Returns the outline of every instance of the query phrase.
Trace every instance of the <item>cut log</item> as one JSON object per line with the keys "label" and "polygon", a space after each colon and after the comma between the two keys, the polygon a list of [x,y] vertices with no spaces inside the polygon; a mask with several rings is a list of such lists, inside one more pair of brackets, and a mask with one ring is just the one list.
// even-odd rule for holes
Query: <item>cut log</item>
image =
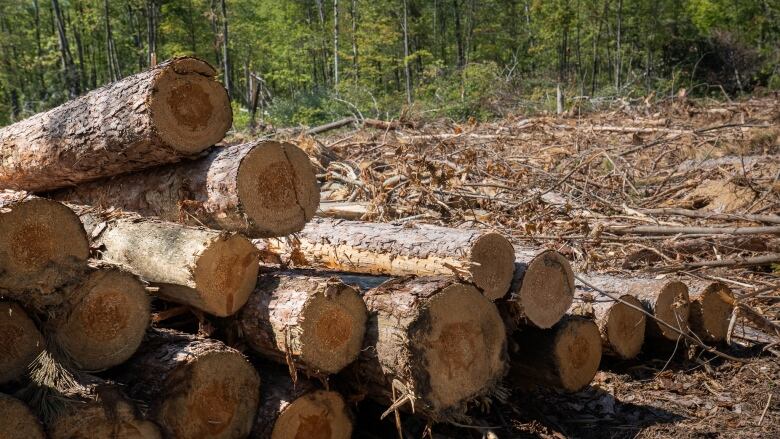
{"label": "cut log", "polygon": [[259,252],[249,240],[238,234],[182,225],[113,212],[99,215],[89,208],[73,206],[80,214],[95,247],[99,249],[100,260],[126,267],[135,274],[159,287],[158,295],[170,301],[185,304],[217,316],[230,316],[241,308],[254,288],[259,267]]}
{"label": "cut log", "polygon": [[[616,301],[578,284],[573,305],[569,310],[570,314],[583,316],[592,319],[598,326],[601,336],[603,354],[618,357],[622,359],[633,359],[638,355],[644,342],[646,321],[646,315],[636,308],[642,308],[642,303],[633,295],[616,293],[621,301]],[[628,304],[636,306],[632,309]]]}
{"label": "cut log", "polygon": [[306,266],[367,274],[408,275],[457,275],[473,283],[491,300],[504,297],[509,289],[514,269],[514,251],[511,243],[503,236],[497,233],[473,230],[463,230],[427,225],[408,227],[389,224],[315,218],[293,239],[287,240],[273,239],[267,241],[268,248],[281,254],[281,258],[299,266]]}
{"label": "cut log", "polygon": [[319,202],[319,189],[313,167],[306,154],[293,144],[268,141],[261,141],[230,147],[215,148],[209,155],[200,159],[121,176],[51,193],[51,197],[59,200],[105,208],[114,207],[148,216],[154,216],[167,221],[239,232],[254,237],[282,236],[298,231],[313,217]]}
{"label": "cut log", "polygon": [[349,439],[352,435],[353,425],[349,410],[342,396],[337,392],[321,390],[311,381],[300,379],[293,383],[290,377],[277,371],[264,370],[262,375],[263,389],[257,415],[250,438],[255,439],[286,439],[290,438],[313,439]]}
{"label": "cut log", "polygon": [[45,346],[44,339],[34,323],[20,306],[12,302],[2,301],[0,305],[0,353],[0,384],[16,380],[26,373],[28,367],[43,350]]}
{"label": "cut log", "polygon": [[28,406],[21,401],[8,395],[0,393],[0,438],[7,439],[45,439],[46,437],[42,424],[39,420],[32,412]]}
{"label": "cut log", "polygon": [[76,277],[86,269],[89,252],[88,241],[82,225],[77,216],[65,206],[55,201],[33,197],[25,197],[23,193],[10,194],[6,192],[0,199],[0,291],[5,290],[2,294],[38,308],[56,304],[62,300],[61,295],[55,293],[55,289]]}
{"label": "cut log", "polygon": [[315,374],[328,374],[337,373],[356,359],[362,347],[368,316],[366,306],[358,291],[335,279],[298,272],[289,272],[262,275],[254,292],[240,313],[237,321],[243,338],[254,351],[284,364],[290,364]]}
{"label": "cut log", "polygon": [[217,72],[205,62],[186,57],[171,60],[146,71],[105,86],[49,111],[0,129],[0,187],[37,192],[59,188],[99,178],[143,169],[151,166],[178,161],[183,157],[194,155],[221,140],[232,123],[232,110],[225,90],[214,78]]}
{"label": "cut log", "polygon": [[571,392],[579,391],[590,383],[598,370],[602,353],[602,344],[598,326],[592,320],[571,316],[567,316],[550,329],[527,328],[516,333],[511,344],[511,366],[510,377],[515,384],[526,386],[535,384],[562,389]]}
{"label": "cut log", "polygon": [[250,433],[259,402],[260,380],[254,368],[239,352],[218,341],[167,330],[149,330],[139,352],[117,371],[117,380],[126,384],[130,397],[147,403],[149,416],[160,426],[164,436],[178,439],[243,438]]}
{"label": "cut log", "polygon": [[358,360],[348,368],[346,374],[359,392],[383,403],[403,406],[412,401],[414,411],[436,421],[459,420],[470,402],[476,398],[492,395],[507,369],[506,332],[496,306],[472,286],[447,277],[422,277],[391,280],[365,293],[364,298],[371,313],[364,348]]}
{"label": "cut log", "polygon": [[125,362],[139,347],[151,319],[150,301],[145,289],[145,285],[133,275],[117,267],[101,266],[95,268],[81,281],[74,285],[66,287],[66,302],[55,311],[55,316],[47,323],[47,332],[51,333],[58,346],[80,370],[95,371],[103,370]]}
{"label": "cut log", "polygon": [[690,327],[693,333],[706,342],[721,342],[726,340],[730,321],[736,302],[731,289],[725,284],[718,282],[699,283],[692,286],[690,316]]}

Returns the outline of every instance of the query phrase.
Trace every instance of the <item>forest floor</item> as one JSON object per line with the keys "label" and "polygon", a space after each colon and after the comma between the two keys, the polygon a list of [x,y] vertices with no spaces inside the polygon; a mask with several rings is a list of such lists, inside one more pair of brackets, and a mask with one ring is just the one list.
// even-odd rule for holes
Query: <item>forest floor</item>
{"label": "forest floor", "polygon": [[[780,98],[769,96],[730,102],[703,102],[681,99],[658,102],[626,102],[607,112],[535,117],[510,117],[491,123],[429,123],[415,127],[401,125],[398,130],[356,129],[295,138],[320,165],[324,207],[350,202],[364,220],[396,222],[419,221],[454,226],[496,228],[519,244],[555,248],[571,260],[576,271],[725,281],[733,290],[740,306],[730,343],[716,348],[742,360],[725,360],[682,342],[659,352],[643,352],[639,359],[620,362],[605,359],[591,387],[574,394],[538,390],[514,392],[506,402],[495,401],[488,411],[475,409],[469,424],[480,428],[432,427],[434,437],[780,437],[780,216]],[[422,424],[410,416],[402,425],[413,437],[420,437]],[[362,434],[357,437],[395,437],[392,422],[382,424],[387,434]],[[362,423],[373,417],[368,408],[357,414]]]}

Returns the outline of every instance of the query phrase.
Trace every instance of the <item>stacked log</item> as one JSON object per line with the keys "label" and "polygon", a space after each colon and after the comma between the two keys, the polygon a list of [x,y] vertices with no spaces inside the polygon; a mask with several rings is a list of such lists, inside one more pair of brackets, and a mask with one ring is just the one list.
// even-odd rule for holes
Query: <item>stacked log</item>
{"label": "stacked log", "polygon": [[723,342],[727,339],[728,327],[736,304],[734,296],[730,288],[721,282],[696,283],[692,286],[690,314],[690,325],[691,331],[704,341],[715,343]]}
{"label": "stacked log", "polygon": [[38,418],[34,415],[28,406],[21,401],[8,395],[0,393],[0,437],[6,439],[45,439],[46,437],[42,424]]}
{"label": "stacked log", "polygon": [[33,321],[19,305],[12,302],[0,301],[0,353],[0,384],[17,380],[25,374],[28,366],[43,350],[45,346],[44,339]]}

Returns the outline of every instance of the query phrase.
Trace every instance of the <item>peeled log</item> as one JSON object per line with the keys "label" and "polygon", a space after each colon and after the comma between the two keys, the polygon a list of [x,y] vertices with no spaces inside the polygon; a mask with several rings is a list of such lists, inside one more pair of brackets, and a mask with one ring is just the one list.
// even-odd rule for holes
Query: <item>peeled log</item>
{"label": "peeled log", "polygon": [[292,144],[269,141],[260,141],[229,147],[217,147],[206,157],[83,185],[49,194],[55,199],[104,208],[113,207],[147,216],[154,216],[167,221],[239,232],[254,237],[282,236],[299,231],[313,217],[319,202],[319,188],[314,170],[308,157],[302,150]]}
{"label": "peeled log", "polygon": [[80,370],[95,371],[103,370],[125,362],[139,347],[151,319],[150,301],[143,283],[131,274],[116,267],[104,265],[93,269],[82,281],[66,288],[66,302],[56,310],[55,315],[48,323],[48,331],[52,333],[57,344]]}
{"label": "peeled log", "polygon": [[167,330],[149,330],[139,352],[117,372],[117,379],[126,385],[130,396],[148,404],[148,414],[160,427],[165,437],[181,439],[244,438],[250,433],[259,402],[260,380],[254,368],[240,353],[218,341]]}
{"label": "peeled log", "polygon": [[16,380],[26,373],[28,367],[43,350],[45,346],[43,337],[33,322],[19,305],[12,302],[2,301],[0,305],[0,354],[0,384]]}
{"label": "peeled log", "polygon": [[49,111],[0,129],[0,187],[37,192],[64,187],[99,178],[138,170],[161,164],[175,162],[184,157],[195,155],[221,140],[232,123],[232,113],[226,90],[214,79],[216,72],[209,64],[194,58],[184,57],[170,60],[151,69],[102,87]]}
{"label": "peeled log", "polygon": [[328,374],[337,373],[356,359],[362,347],[368,316],[366,306],[358,291],[333,278],[310,276],[300,272],[276,273],[261,276],[254,292],[239,314],[237,321],[243,338],[254,351],[284,364],[290,363],[316,374]]}
{"label": "peeled log", "polygon": [[45,439],[46,437],[41,423],[38,418],[34,415],[28,406],[21,401],[8,395],[0,393],[0,438],[7,439]]}
{"label": "peeled log", "polygon": [[584,316],[590,318],[597,324],[601,337],[603,354],[614,356],[624,359],[632,359],[638,355],[644,342],[646,321],[646,315],[637,309],[627,305],[630,304],[641,309],[643,304],[634,296],[627,294],[619,295],[619,302],[580,286],[575,293],[575,300],[570,310],[570,314]]}
{"label": "peeled log", "polygon": [[254,287],[259,267],[259,252],[249,240],[238,234],[182,225],[117,213],[100,216],[86,208],[73,206],[79,213],[91,237],[94,247],[99,248],[100,260],[126,267],[137,275],[159,287],[158,295],[170,301],[185,304],[217,316],[228,316],[238,311],[248,298]]}
{"label": "peeled log", "polygon": [[527,328],[515,334],[511,350],[511,366],[510,377],[516,384],[527,385],[535,384],[557,388],[572,392],[579,391],[590,383],[598,370],[602,353],[602,345],[599,329],[594,322],[583,318],[567,316],[550,329]]}
{"label": "peeled log", "polygon": [[287,260],[296,265],[358,273],[396,275],[457,275],[473,283],[491,300],[504,297],[509,289],[514,269],[514,250],[511,243],[503,236],[494,232],[450,228],[427,225],[417,225],[410,227],[388,224],[315,218],[294,238],[287,240],[272,239],[262,244],[270,251],[278,253],[283,260]]}
{"label": "peeled log", "polygon": [[468,403],[476,398],[491,395],[506,372],[507,361],[505,328],[495,305],[472,286],[447,277],[422,277],[391,280],[365,293],[364,298],[371,314],[363,350],[358,360],[347,369],[349,378],[358,391],[383,403],[390,404],[406,395],[414,399],[414,411],[436,421],[457,420],[465,413]]}
{"label": "peeled log", "polygon": [[58,202],[35,197],[28,197],[21,193],[5,193],[0,194],[0,291],[6,296],[36,307],[55,305],[61,301],[61,295],[56,293],[55,289],[76,277],[86,269],[89,252],[88,241],[83,227],[79,219],[70,209]]}
{"label": "peeled log", "polygon": [[349,439],[352,435],[353,425],[349,410],[342,396],[337,392],[321,390],[311,381],[299,379],[294,383],[287,374],[263,370],[263,391],[250,439],[286,439],[290,438],[313,439]]}
{"label": "peeled log", "polygon": [[726,340],[730,321],[736,301],[730,288],[721,282],[698,283],[692,287],[691,297],[690,318],[689,323],[692,331],[705,342],[721,342]]}

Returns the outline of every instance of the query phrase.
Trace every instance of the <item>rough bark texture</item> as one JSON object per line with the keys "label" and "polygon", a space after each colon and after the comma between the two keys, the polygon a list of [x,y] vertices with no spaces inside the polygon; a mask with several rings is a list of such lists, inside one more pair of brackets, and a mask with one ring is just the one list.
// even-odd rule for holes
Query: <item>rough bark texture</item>
{"label": "rough bark texture", "polygon": [[258,407],[260,381],[255,369],[239,352],[218,341],[167,330],[150,330],[141,348],[134,357],[116,372],[117,379],[127,385],[129,396],[148,403],[148,414],[160,427],[164,436],[178,439],[243,438],[249,434]]}
{"label": "rough bark texture", "polygon": [[642,304],[636,297],[626,294],[617,294],[622,301],[617,301],[602,295],[583,286],[578,285],[573,304],[569,311],[570,314],[583,316],[592,319],[598,326],[602,341],[602,351],[604,355],[615,356],[624,359],[633,359],[639,354],[644,340],[646,317],[642,312],[629,306],[628,304],[641,308]]}
{"label": "rough bark texture", "polygon": [[50,190],[99,178],[142,169],[155,165],[174,162],[197,153],[221,140],[232,122],[232,114],[224,88],[214,81],[215,70],[206,63],[192,58],[178,58],[93,91],[49,111],[0,129],[0,188],[34,191]]}
{"label": "rough bark texture", "polygon": [[199,159],[116,177],[49,194],[55,199],[105,208],[114,207],[148,216],[155,216],[167,221],[239,232],[255,237],[267,237],[280,236],[299,231],[314,214],[319,202],[319,189],[313,168],[306,154],[294,145],[269,141],[259,141],[232,147],[217,147],[208,155]]}
{"label": "rough bark texture", "polygon": [[316,218],[293,238],[286,240],[268,240],[267,246],[295,265],[371,274],[406,275],[457,275],[467,281],[472,282],[491,300],[505,296],[510,286],[514,269],[514,251],[510,241],[497,233],[474,230],[464,230],[426,225],[407,227],[381,223],[373,223]]}
{"label": "rough bark texture", "polygon": [[34,323],[20,306],[12,302],[0,301],[0,384],[16,380],[25,374],[28,366],[44,348],[44,340]]}
{"label": "rough bark texture", "polygon": [[239,315],[237,321],[243,338],[253,350],[274,360],[318,374],[336,373],[356,359],[362,346],[368,315],[368,311],[358,291],[336,279],[303,272],[290,272],[262,275],[253,294]]}
{"label": "rough bark texture", "polygon": [[7,439],[45,439],[46,437],[41,423],[38,418],[34,415],[28,406],[21,401],[8,395],[0,393],[0,438]]}
{"label": "rough bark texture", "polygon": [[691,285],[691,303],[689,324],[693,333],[706,342],[716,343],[726,341],[729,323],[736,303],[731,289],[725,284],[718,282],[700,282]]}

